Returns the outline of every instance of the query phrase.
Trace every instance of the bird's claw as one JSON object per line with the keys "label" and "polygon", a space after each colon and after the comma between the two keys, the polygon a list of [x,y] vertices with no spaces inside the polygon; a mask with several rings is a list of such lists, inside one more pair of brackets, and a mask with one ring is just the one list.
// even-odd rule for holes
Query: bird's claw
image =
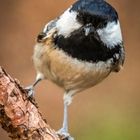
{"label": "bird's claw", "polygon": [[74,138],[70,136],[71,135],[67,132],[62,128],[63,129],[58,130],[57,133],[61,138],[61,139],[66,140],[74,140]]}
{"label": "bird's claw", "polygon": [[25,88],[26,92],[27,90],[28,96],[29,97],[33,97],[34,95],[34,89],[32,85]]}

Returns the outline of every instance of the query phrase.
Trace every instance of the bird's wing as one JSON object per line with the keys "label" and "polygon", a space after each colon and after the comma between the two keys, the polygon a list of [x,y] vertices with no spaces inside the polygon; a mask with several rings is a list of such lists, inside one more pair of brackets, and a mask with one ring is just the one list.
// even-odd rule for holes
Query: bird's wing
{"label": "bird's wing", "polygon": [[46,33],[52,29],[52,28],[56,26],[56,23],[58,19],[57,17],[56,19],[52,20],[46,24],[43,30],[44,33]]}
{"label": "bird's wing", "polygon": [[[57,18],[53,20],[52,20],[46,24],[43,30],[43,31],[40,32],[37,37],[37,42],[42,42],[49,36],[51,35],[49,34],[53,32],[51,30],[56,27],[56,23],[58,19]],[[53,31],[56,30],[55,28]],[[51,32],[50,33],[50,31],[51,31]]]}

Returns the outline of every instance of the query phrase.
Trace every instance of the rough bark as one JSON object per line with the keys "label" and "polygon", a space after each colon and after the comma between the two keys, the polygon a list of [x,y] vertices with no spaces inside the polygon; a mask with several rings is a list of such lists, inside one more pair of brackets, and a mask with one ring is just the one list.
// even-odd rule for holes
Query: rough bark
{"label": "rough bark", "polygon": [[0,123],[2,127],[2,128],[8,132],[11,139],[16,140],[60,140],[60,138],[52,128],[47,124],[46,120],[44,120],[41,114],[38,109],[38,107],[34,99],[32,97],[31,99],[27,98],[27,94],[26,90],[23,89],[19,82],[19,81],[14,79],[9,76],[4,69],[0,67]]}

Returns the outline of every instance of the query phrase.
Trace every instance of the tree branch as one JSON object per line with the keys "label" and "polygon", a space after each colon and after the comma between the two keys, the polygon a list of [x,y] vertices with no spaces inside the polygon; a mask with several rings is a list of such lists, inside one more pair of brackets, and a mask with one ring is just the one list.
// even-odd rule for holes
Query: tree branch
{"label": "tree branch", "polygon": [[36,104],[34,99],[31,99],[27,98],[27,93],[22,87],[18,81],[10,77],[3,68],[0,67],[0,123],[3,129],[7,131],[10,135],[11,139],[16,140],[60,140],[60,138],[56,133],[46,122],[42,117],[41,113],[38,110],[37,104]]}

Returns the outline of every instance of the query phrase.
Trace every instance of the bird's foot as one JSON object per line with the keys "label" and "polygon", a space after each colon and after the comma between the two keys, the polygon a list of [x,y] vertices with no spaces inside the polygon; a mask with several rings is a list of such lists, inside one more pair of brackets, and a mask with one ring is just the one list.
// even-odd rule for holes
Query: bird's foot
{"label": "bird's foot", "polygon": [[74,138],[70,136],[70,134],[63,128],[61,128],[61,129],[57,131],[57,134],[62,138],[60,139],[67,140],[74,140]]}
{"label": "bird's foot", "polygon": [[26,92],[27,90],[28,96],[29,97],[34,97],[34,89],[32,85],[25,88]]}

